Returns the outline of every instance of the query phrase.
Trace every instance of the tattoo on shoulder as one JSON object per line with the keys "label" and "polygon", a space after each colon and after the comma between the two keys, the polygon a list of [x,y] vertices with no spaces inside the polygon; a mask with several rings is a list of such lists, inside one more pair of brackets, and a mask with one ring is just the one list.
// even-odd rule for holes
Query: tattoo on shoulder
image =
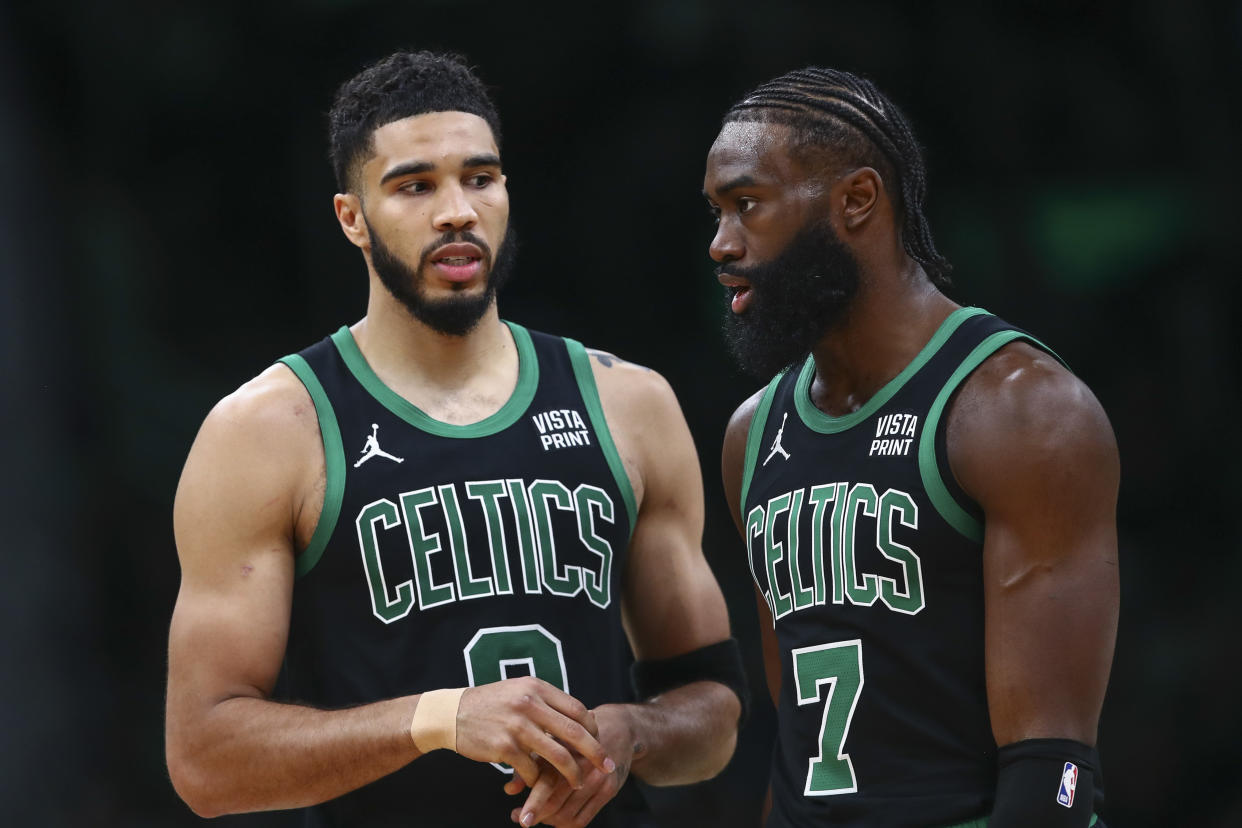
{"label": "tattoo on shoulder", "polygon": [[653,369],[626,361],[612,354],[592,349],[588,349],[588,354],[606,368],[611,368],[615,364],[624,364],[633,366],[649,372]]}

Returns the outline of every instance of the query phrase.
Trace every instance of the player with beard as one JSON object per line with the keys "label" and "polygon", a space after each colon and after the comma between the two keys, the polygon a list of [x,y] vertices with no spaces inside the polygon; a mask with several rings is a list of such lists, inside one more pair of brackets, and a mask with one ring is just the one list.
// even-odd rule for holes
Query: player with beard
{"label": "player with beard", "polygon": [[[628,774],[655,784],[685,784],[717,774],[732,753],[746,688],[721,593],[700,551],[703,505],[697,457],[675,397],[658,374],[499,318],[495,298],[514,261],[497,113],[484,88],[460,58],[424,52],[393,54],[342,85],[330,115],[336,217],[367,265],[370,289],[365,317],[269,368],[216,405],[190,449],[173,515],[183,576],[170,631],[166,742],[170,775],[181,797],[199,814],[305,807],[304,824],[320,826],[477,826],[523,824],[645,826],[652,821]],[[635,656],[632,698],[627,645]]]}
{"label": "player with beard", "polygon": [[846,72],[808,67],[761,85],[729,110],[707,159],[705,193],[719,222],[710,250],[727,295],[726,338],[740,364],[772,381],[738,408],[727,427],[722,460],[725,487],[760,596],[769,684],[779,709],[768,826],[966,826],[1066,828],[1096,824],[1103,800],[1095,736],[1111,663],[1119,608],[1115,510],[1119,473],[1116,443],[1106,415],[1086,387],[1038,340],[978,308],[961,307],[944,294],[950,266],[936,251],[924,214],[925,166],[907,121],[872,83]]}

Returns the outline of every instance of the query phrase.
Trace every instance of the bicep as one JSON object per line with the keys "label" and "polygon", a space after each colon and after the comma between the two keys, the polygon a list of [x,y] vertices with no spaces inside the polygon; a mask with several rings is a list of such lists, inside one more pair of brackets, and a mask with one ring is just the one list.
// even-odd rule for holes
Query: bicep
{"label": "bicep", "polygon": [[300,439],[297,429],[287,429],[276,440],[264,423],[250,424],[227,404],[209,415],[190,453],[178,489],[174,510],[174,527],[182,578],[169,633],[168,715],[170,732],[179,724],[189,724],[220,701],[237,696],[265,697],[271,692],[284,655],[293,585],[293,535],[296,467],[282,461],[288,448]]}
{"label": "bicep", "polygon": [[645,492],[630,544],[623,594],[623,615],[636,657],[642,660],[668,658],[729,637],[728,617],[722,593],[701,549],[704,516],[703,487],[697,452],[671,390],[646,411],[654,420],[653,438],[643,446]]}
{"label": "bicep", "polygon": [[1116,630],[1119,592],[1115,508],[1119,474],[1115,441],[1102,409],[1082,384],[1067,373],[1031,371],[1008,375],[989,388],[987,376],[976,391],[993,391],[994,401],[978,394],[968,398],[963,415],[950,422],[950,453],[961,484],[982,506],[986,517],[983,556],[986,670],[990,713],[998,745],[1029,738],[1072,738],[1092,745],[1110,667]]}

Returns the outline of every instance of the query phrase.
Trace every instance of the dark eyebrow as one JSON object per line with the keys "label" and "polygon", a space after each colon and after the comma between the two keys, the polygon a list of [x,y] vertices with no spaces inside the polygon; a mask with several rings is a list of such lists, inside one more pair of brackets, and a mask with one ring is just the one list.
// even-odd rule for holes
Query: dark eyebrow
{"label": "dark eyebrow", "polygon": [[752,176],[744,174],[724,183],[717,188],[717,192],[723,194],[739,188],[757,186],[757,182]]}
{"label": "dark eyebrow", "polygon": [[[434,163],[423,161],[401,163],[385,172],[380,181],[381,186],[393,178],[411,175],[416,175],[434,171],[436,167]],[[491,166],[500,167],[500,159],[496,154],[486,153],[467,158],[463,163],[464,168],[473,168]]]}
{"label": "dark eyebrow", "polygon": [[501,162],[499,156],[491,153],[487,153],[469,157],[463,163],[463,167],[468,168],[484,167],[488,166],[501,167]]}
{"label": "dark eyebrow", "polygon": [[385,172],[380,181],[381,185],[396,177],[426,173],[434,170],[435,166],[432,162],[407,162],[396,166]]}

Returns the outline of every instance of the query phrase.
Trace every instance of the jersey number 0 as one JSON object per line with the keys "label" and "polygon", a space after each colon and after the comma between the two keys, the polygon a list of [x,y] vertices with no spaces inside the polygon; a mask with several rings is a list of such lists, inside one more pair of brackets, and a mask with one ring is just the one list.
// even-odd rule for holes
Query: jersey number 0
{"label": "jersey number 0", "polygon": [[[503,626],[483,628],[477,632],[463,650],[469,683],[472,687],[496,682],[510,677],[509,672],[512,667],[523,667],[521,671],[515,671],[514,676],[530,674],[568,693],[569,689],[561,641],[539,624],[518,626]],[[490,763],[503,772],[512,774],[513,769],[506,764]]]}

